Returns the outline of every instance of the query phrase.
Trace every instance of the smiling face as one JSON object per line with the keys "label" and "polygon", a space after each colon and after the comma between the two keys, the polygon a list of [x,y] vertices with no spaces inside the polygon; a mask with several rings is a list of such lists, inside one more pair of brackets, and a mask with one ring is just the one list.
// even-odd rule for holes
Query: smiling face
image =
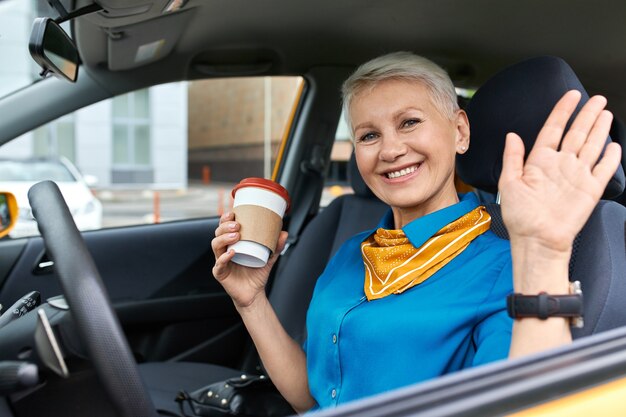
{"label": "smiling face", "polygon": [[433,103],[427,87],[420,82],[391,79],[377,83],[373,88],[365,88],[355,96],[350,106],[350,115],[354,129],[356,161],[363,179],[376,196],[393,208],[396,229],[415,219],[458,202],[454,181],[455,153],[464,153],[469,144],[469,125],[464,111],[458,111],[451,120],[443,115]]}

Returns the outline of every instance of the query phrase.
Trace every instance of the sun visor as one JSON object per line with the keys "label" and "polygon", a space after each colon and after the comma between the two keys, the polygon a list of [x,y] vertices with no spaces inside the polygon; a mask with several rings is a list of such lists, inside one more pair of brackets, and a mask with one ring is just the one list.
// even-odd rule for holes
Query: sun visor
{"label": "sun visor", "polygon": [[109,29],[108,34],[108,67],[110,71],[129,70],[162,59],[171,53],[193,14],[187,11],[167,15],[147,21],[129,26]]}

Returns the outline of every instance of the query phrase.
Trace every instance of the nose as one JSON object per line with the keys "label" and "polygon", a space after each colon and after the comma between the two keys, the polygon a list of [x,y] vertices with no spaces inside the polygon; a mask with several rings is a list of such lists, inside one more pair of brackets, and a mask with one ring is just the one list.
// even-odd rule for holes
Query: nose
{"label": "nose", "polygon": [[399,158],[407,153],[407,146],[401,138],[394,134],[389,135],[385,135],[383,138],[379,155],[380,160],[387,162],[392,162]]}

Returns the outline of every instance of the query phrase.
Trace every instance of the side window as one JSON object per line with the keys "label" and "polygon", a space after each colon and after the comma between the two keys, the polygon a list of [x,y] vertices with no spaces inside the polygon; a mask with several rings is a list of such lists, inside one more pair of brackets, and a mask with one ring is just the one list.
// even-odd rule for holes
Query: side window
{"label": "side window", "polygon": [[151,142],[150,90],[143,90],[116,97],[111,101],[113,126],[112,139],[111,183],[115,184],[138,183],[150,183],[154,181],[154,172],[152,167]]}
{"label": "side window", "polygon": [[321,207],[325,207],[334,199],[341,195],[353,193],[348,177],[348,165],[353,149],[353,144],[348,126],[342,112],[335,135],[335,139],[331,153],[331,160],[328,174],[325,180],[325,185],[320,204]]}
{"label": "side window", "polygon": [[63,156],[74,162],[76,158],[75,129],[75,124],[73,115],[69,115],[61,118],[37,129],[33,133],[33,155],[37,157],[47,158],[57,156]]}
{"label": "side window", "polygon": [[271,178],[304,85],[302,77],[251,77],[247,78],[216,79],[167,84],[133,92],[97,103],[51,122],[0,147],[0,188],[16,194],[20,208],[19,221],[9,236],[14,238],[38,234],[25,193],[31,185],[45,179],[55,180],[61,189],[72,190],[64,193],[79,229],[86,230],[170,221],[218,215],[231,208],[230,190],[242,178],[252,176]]}

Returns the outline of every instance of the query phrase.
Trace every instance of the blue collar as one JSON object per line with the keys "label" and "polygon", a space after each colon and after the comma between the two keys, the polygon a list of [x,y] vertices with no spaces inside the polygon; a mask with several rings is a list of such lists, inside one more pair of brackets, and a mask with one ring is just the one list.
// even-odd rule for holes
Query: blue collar
{"label": "blue collar", "polygon": [[[417,248],[421,246],[438,231],[448,224],[473,210],[480,205],[478,199],[475,194],[470,192],[465,194],[459,194],[460,202],[414,220],[402,228],[412,245]],[[394,229],[394,224],[393,213],[390,209],[376,227],[388,229]]]}

